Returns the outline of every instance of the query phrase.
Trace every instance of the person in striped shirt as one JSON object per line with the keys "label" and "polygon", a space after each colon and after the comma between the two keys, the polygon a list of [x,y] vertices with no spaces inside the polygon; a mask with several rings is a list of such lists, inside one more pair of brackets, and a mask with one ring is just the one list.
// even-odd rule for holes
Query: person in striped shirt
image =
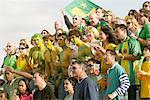
{"label": "person in striped shirt", "polygon": [[106,98],[112,100],[112,99],[115,100],[120,100],[119,96],[124,95],[124,93],[126,93],[130,85],[130,80],[129,82],[128,76],[125,71],[123,67],[117,63],[115,59],[116,55],[115,51],[109,49],[107,50],[106,51],[106,52],[104,56],[104,60],[105,62],[108,66],[109,67],[107,71],[106,80],[106,88],[105,95],[106,93]]}

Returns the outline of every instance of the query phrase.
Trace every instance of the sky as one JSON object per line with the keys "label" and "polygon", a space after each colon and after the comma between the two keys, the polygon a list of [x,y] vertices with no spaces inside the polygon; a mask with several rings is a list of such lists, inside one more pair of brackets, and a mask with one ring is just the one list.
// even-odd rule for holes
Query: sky
{"label": "sky", "polygon": [[[30,39],[30,38],[33,34],[37,32],[40,33],[43,29],[47,29],[49,32],[54,33],[54,26],[53,24],[55,20],[60,20],[64,23],[63,20],[63,18],[60,12],[63,8],[69,4],[73,0],[0,0],[0,67],[2,64],[4,56],[5,58],[5,53],[3,49],[4,48],[7,42],[14,42],[18,46],[19,39],[23,38],[27,38]],[[111,10],[117,15],[123,18],[127,15],[127,14],[130,9],[134,9],[138,10],[141,8],[142,4],[145,0],[89,0],[91,1],[107,10]],[[65,27],[65,23],[64,25],[63,23],[64,27]]]}

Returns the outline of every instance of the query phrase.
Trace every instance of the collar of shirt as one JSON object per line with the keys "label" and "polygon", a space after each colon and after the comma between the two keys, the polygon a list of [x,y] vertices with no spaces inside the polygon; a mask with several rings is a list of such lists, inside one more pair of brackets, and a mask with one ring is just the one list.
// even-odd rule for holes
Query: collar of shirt
{"label": "collar of shirt", "polygon": [[113,69],[118,63],[119,62],[115,62],[112,67],[107,70],[107,74],[109,74],[109,71]]}

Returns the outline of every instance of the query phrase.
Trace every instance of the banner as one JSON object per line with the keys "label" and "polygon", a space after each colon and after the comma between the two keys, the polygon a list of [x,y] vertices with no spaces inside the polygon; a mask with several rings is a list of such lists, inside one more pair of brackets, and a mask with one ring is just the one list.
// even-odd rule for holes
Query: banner
{"label": "banner", "polygon": [[93,11],[97,8],[99,7],[99,6],[88,0],[72,0],[74,1],[69,4],[69,5],[65,7],[65,12],[71,16],[77,15],[83,18],[84,18],[89,15],[89,13]]}

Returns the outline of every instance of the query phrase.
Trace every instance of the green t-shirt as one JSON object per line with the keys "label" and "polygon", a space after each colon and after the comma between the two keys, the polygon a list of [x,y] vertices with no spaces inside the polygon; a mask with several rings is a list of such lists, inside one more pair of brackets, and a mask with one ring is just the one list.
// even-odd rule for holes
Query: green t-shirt
{"label": "green t-shirt", "polygon": [[8,55],[4,58],[4,62],[3,65],[9,67],[10,66],[14,68],[14,69],[18,68],[16,66],[16,62],[17,58],[16,55]]}
{"label": "green t-shirt", "polygon": [[[134,55],[140,59],[142,52],[141,54],[141,50],[140,45],[138,41],[132,38],[128,37],[124,40],[125,41],[121,43],[116,46],[116,50],[123,55],[129,54],[133,54]],[[126,71],[129,76],[129,79],[132,85],[135,84],[135,80],[136,76],[135,71],[135,66],[133,65],[133,61],[127,60],[121,60],[120,59],[119,64],[124,67]]]}

